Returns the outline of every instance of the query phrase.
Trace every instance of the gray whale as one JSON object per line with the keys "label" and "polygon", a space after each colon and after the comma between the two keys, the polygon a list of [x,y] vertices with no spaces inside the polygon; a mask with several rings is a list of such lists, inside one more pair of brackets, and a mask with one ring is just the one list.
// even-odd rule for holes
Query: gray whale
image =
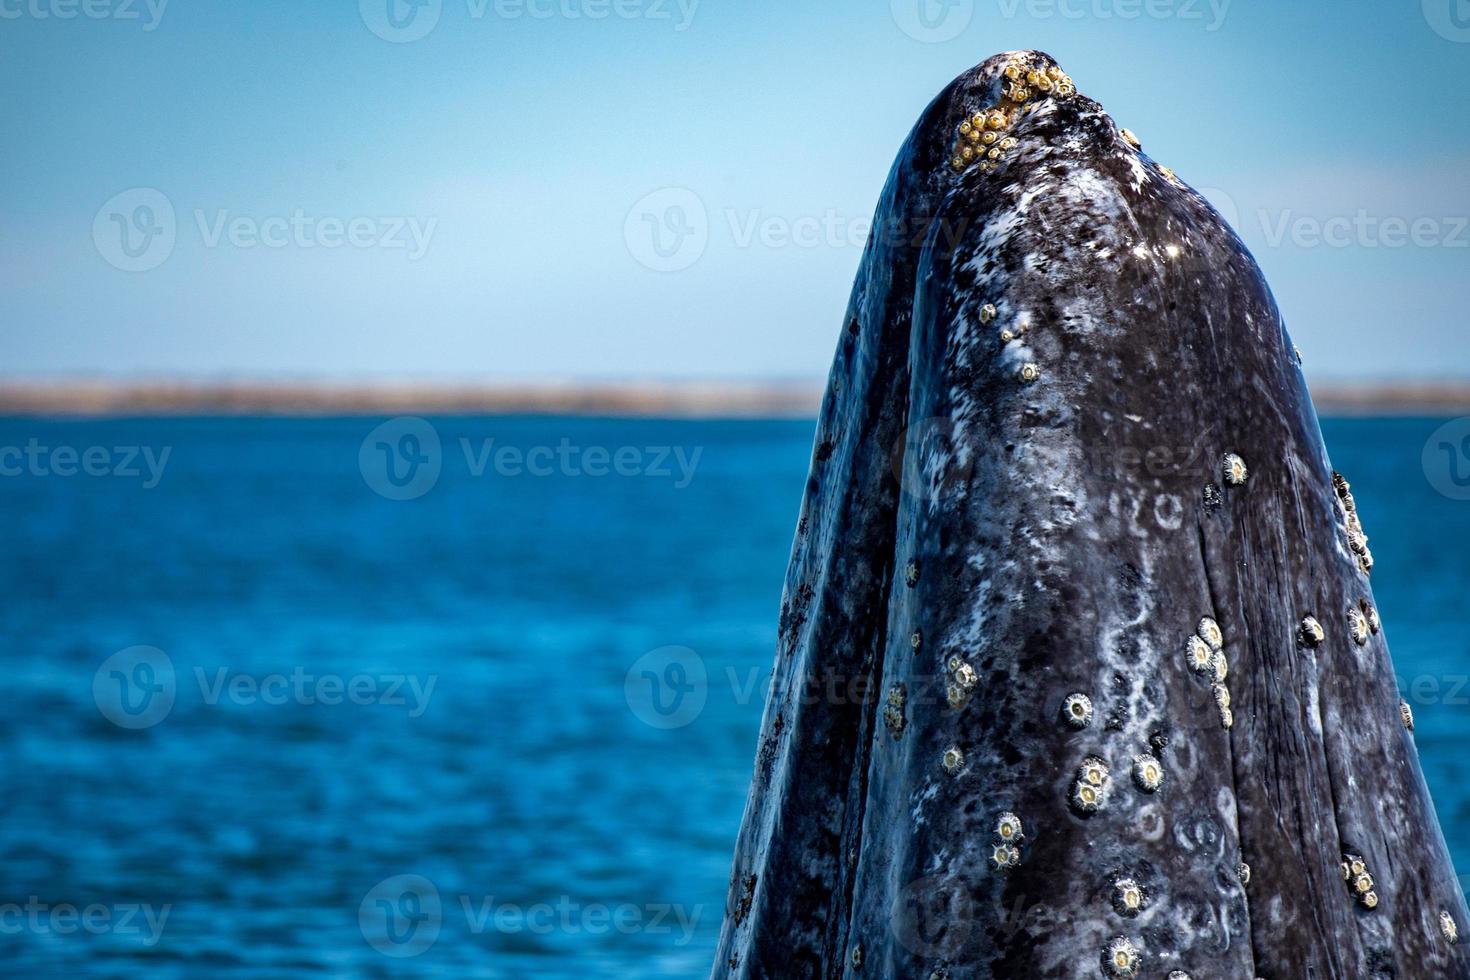
{"label": "gray whale", "polygon": [[1332,469],[1292,343],[1257,264],[1210,205],[1152,158],[1043,53],[1010,51],[965,72],[929,106],[903,146],[882,195],[832,366],[782,602],[777,654],[713,977],[764,978],[1158,978],[1299,980],[1470,977],[1470,918],[1419,767],[1408,706],[1401,703],[1370,587],[1371,551],[1347,481]]}

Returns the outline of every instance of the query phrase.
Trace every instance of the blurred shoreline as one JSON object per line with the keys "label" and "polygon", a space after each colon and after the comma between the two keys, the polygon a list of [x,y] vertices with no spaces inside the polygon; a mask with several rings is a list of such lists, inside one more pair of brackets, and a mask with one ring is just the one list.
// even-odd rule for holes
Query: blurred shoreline
{"label": "blurred shoreline", "polygon": [[[815,417],[821,403],[822,385],[814,382],[784,381],[429,382],[421,381],[222,381],[10,379],[0,382],[0,416],[39,417],[274,416],[484,415],[557,415],[597,417],[798,419]],[[1322,381],[1310,386],[1319,414],[1334,416],[1453,416],[1470,414],[1470,380],[1410,382]]]}

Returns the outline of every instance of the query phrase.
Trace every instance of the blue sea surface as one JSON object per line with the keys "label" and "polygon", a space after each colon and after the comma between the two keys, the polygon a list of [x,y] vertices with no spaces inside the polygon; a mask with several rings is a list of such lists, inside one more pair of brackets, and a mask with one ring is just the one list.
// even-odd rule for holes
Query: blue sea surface
{"label": "blue sea surface", "polygon": [[[545,418],[435,418],[426,423],[294,419],[0,420],[0,449],[37,447],[24,462],[0,454],[0,507],[9,518],[0,573],[0,666],[8,683],[0,732],[0,959],[8,976],[617,978],[706,976],[713,957],[773,653],[780,590],[812,446],[812,422],[642,421]],[[1333,463],[1350,478],[1377,560],[1373,584],[1404,688],[1416,711],[1418,747],[1458,868],[1470,873],[1470,628],[1470,505],[1437,492],[1420,457],[1439,420],[1327,420]],[[682,683],[693,663],[709,678],[701,704],[636,696],[645,678]]]}

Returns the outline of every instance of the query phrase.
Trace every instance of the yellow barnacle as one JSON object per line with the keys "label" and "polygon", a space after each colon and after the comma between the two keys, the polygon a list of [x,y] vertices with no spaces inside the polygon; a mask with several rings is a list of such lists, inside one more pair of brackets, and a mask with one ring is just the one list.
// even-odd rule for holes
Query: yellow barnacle
{"label": "yellow barnacle", "polygon": [[1349,863],[1349,867],[1353,876],[1360,876],[1366,874],[1366,863],[1360,859],[1354,859]]}
{"label": "yellow barnacle", "polygon": [[1019,141],[1013,137],[1005,137],[1000,143],[1001,150],[1009,150],[1013,149],[1019,145]]}
{"label": "yellow barnacle", "polygon": [[1000,138],[999,134],[994,131],[985,131],[980,137],[981,141],[987,145],[995,144]]}
{"label": "yellow barnacle", "polygon": [[1056,84],[1056,93],[1058,96],[1067,97],[1075,94],[1076,91],[1074,83],[1069,80],[1064,80]]}
{"label": "yellow barnacle", "polygon": [[950,164],[951,168],[956,172],[960,172],[964,170],[965,166],[965,162],[962,157],[956,156],[951,159]]}
{"label": "yellow barnacle", "polygon": [[1042,76],[1032,85],[1042,92],[1051,92],[1054,87],[1053,82],[1049,78]]}
{"label": "yellow barnacle", "polygon": [[1363,905],[1370,910],[1376,908],[1378,902],[1378,898],[1375,892],[1369,891],[1363,895],[1361,900]]}
{"label": "yellow barnacle", "polygon": [[1014,63],[1010,63],[1005,68],[1003,73],[1006,78],[1013,81],[1021,78],[1022,74],[1021,68]]}
{"label": "yellow barnacle", "polygon": [[973,159],[975,155],[975,151],[970,146],[966,145],[961,148],[960,152],[960,156],[967,162]]}
{"label": "yellow barnacle", "polygon": [[1135,149],[1141,149],[1141,140],[1129,129],[1123,127],[1120,131],[1120,136],[1127,144]]}
{"label": "yellow barnacle", "polygon": [[1060,80],[1065,77],[1065,74],[1060,67],[1054,65],[1047,70],[1048,77],[1055,81]]}
{"label": "yellow barnacle", "polygon": [[1013,102],[1024,103],[1030,98],[1030,91],[1024,86],[1017,85],[1013,87],[1009,96]]}
{"label": "yellow barnacle", "polygon": [[987,125],[989,129],[996,130],[1004,129],[1008,122],[1007,116],[1004,112],[997,110],[992,110],[987,117]]}
{"label": "yellow barnacle", "polygon": [[961,134],[968,136],[972,130],[971,124],[968,119],[960,124],[959,130]]}
{"label": "yellow barnacle", "polygon": [[1365,894],[1372,891],[1373,887],[1373,880],[1370,874],[1359,874],[1354,881],[1354,889],[1361,894]]}

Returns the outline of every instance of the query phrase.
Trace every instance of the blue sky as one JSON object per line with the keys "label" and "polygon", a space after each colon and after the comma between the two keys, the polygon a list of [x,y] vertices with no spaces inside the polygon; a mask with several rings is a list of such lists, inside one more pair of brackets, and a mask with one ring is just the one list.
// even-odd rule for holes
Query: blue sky
{"label": "blue sky", "polygon": [[1263,267],[1315,377],[1470,377],[1463,322],[1470,298],[1470,1],[1376,0],[1353,3],[1232,0],[414,0],[0,0],[0,129],[0,374],[511,378],[821,378],[829,364],[869,216],[899,143],[931,96],[958,72],[998,50],[1044,48],[1158,158],[1230,213]]}

